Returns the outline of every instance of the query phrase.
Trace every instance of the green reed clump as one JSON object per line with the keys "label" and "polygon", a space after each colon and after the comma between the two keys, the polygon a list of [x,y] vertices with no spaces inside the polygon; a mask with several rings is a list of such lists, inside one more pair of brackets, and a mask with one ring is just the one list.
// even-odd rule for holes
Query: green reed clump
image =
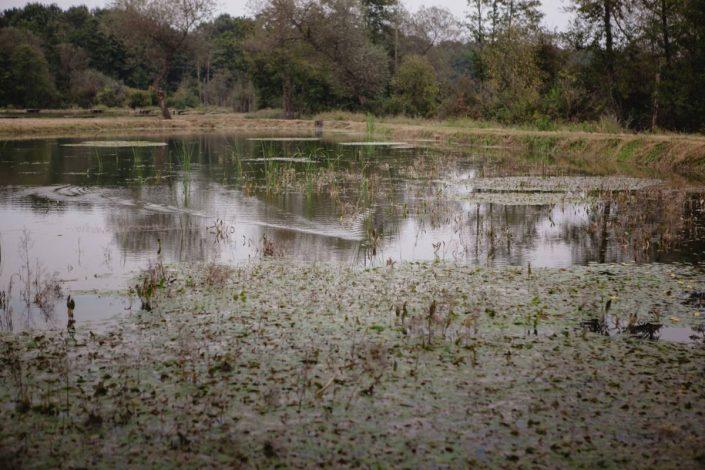
{"label": "green reed clump", "polygon": [[178,145],[176,155],[180,165],[185,174],[183,180],[184,206],[189,207],[190,185],[190,177],[191,165],[195,152],[194,144],[186,143],[185,141],[181,141]]}
{"label": "green reed clump", "polygon": [[231,158],[233,162],[233,166],[235,171],[235,174],[238,179],[242,179],[243,175],[243,167],[242,160],[240,156],[239,152],[233,151],[231,154]]}
{"label": "green reed clump", "polygon": [[182,141],[178,144],[176,156],[182,169],[187,173],[189,173],[191,169],[191,163],[193,159],[195,152],[194,145]]}
{"label": "green reed clump", "polygon": [[95,151],[95,155],[98,165],[98,174],[103,174],[103,164],[102,157],[99,150],[96,149]]}
{"label": "green reed clump", "polygon": [[375,131],[375,118],[373,114],[369,112],[366,116],[366,129],[368,138],[372,137]]}

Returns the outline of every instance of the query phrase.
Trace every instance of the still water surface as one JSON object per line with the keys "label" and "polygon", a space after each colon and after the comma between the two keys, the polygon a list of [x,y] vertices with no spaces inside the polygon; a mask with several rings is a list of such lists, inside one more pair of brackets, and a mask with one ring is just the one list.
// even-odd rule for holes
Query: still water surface
{"label": "still water surface", "polygon": [[76,299],[78,320],[99,324],[135,307],[128,295],[117,296],[108,292],[126,288],[137,272],[154,262],[211,262],[235,264],[272,254],[296,259],[370,265],[391,264],[399,261],[444,259],[485,266],[520,265],[564,267],[592,262],[699,262],[703,254],[702,194],[699,189],[675,190],[668,182],[639,193],[610,191],[599,195],[579,187],[573,191],[477,191],[477,180],[488,177],[521,176],[579,176],[595,172],[530,155],[517,157],[511,149],[472,147],[438,148],[427,142],[385,142],[378,145],[356,144],[362,136],[330,136],[320,139],[308,136],[206,135],[202,136],[120,138],[163,144],[154,146],[75,146],[89,139],[59,139],[0,142],[0,291],[10,292],[8,302],[14,311],[13,321],[4,321],[4,328],[18,329],[65,326],[65,317],[22,300],[21,290],[29,283],[54,278],[60,282],[62,297],[53,302],[58,312],[68,292]]}

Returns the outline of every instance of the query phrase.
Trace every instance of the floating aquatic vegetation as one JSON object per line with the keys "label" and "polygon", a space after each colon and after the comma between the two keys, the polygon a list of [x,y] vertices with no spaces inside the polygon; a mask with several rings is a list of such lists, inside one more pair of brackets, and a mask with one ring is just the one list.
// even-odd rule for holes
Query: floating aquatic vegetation
{"label": "floating aquatic vegetation", "polygon": [[389,147],[395,150],[406,150],[415,149],[416,147],[415,145],[409,144],[402,144],[398,145],[393,145]]}
{"label": "floating aquatic vegetation", "polygon": [[402,146],[409,145],[405,142],[381,141],[359,141],[357,142],[345,142],[337,144],[343,146]]}
{"label": "floating aquatic vegetation", "polygon": [[[118,252],[126,253],[130,270],[153,255],[155,236],[163,238],[165,259],[219,259],[230,262],[260,258],[262,229],[280,246],[283,242],[293,258],[342,260],[360,264],[375,251],[374,265],[420,259],[456,260],[479,265],[536,263],[568,266],[594,261],[690,261],[702,257],[702,211],[678,192],[655,186],[640,192],[579,191],[553,192],[472,192],[473,177],[531,174],[565,175],[581,173],[580,168],[525,161],[515,153],[498,156],[485,152],[462,153],[456,149],[393,151],[388,147],[373,149],[339,147],[333,142],[291,145],[246,142],[245,138],[224,138],[191,136],[170,141],[168,149],[134,149],[138,155],[129,160],[130,149],[118,150],[101,149],[104,176],[93,178],[97,162],[93,151],[59,150],[60,162],[33,143],[5,158],[1,173],[7,171],[13,186],[3,189],[3,201],[11,201],[3,215],[16,209],[37,215],[63,212],[88,225],[100,225],[93,216],[103,213],[111,225],[95,227],[116,234],[111,242]],[[40,154],[51,167],[44,172],[46,178],[20,178],[14,171]],[[220,216],[238,227],[238,236],[216,245],[219,230],[205,228]],[[295,162],[270,161],[271,165],[245,164],[242,159],[262,156],[296,158]],[[194,158],[177,159],[181,140],[191,143]],[[73,185],[63,189],[34,188],[47,180]],[[189,178],[181,169],[191,167],[191,208],[185,207]],[[142,228],[146,219],[160,221],[157,229]],[[385,234],[376,241],[368,228],[376,227]],[[62,237],[57,243],[73,235],[61,224]],[[61,278],[78,278],[77,274],[60,273]],[[127,269],[112,263],[117,275]],[[252,240],[240,247],[241,234]],[[236,143],[238,157],[229,157]],[[297,164],[304,158],[318,162]],[[602,174],[608,171],[582,171],[591,174]],[[53,142],[43,142],[49,148],[55,148]]]}
{"label": "floating aquatic vegetation", "polygon": [[234,272],[232,267],[210,263],[205,269],[205,274],[203,280],[205,284],[213,287],[222,286],[230,279]]}
{"label": "floating aquatic vegetation", "polygon": [[167,142],[143,141],[83,141],[85,142],[66,144],[62,144],[63,147],[104,147],[108,148],[125,147],[160,147],[167,146]]}
{"label": "floating aquatic vegetation", "polygon": [[528,206],[583,203],[592,200],[586,195],[582,195],[573,193],[551,192],[488,192],[483,191],[479,192],[472,192],[465,196],[458,197],[460,199],[472,203],[505,205],[512,206]]}
{"label": "floating aquatic vegetation", "polygon": [[[624,319],[644,305],[656,305],[669,314],[661,320],[666,328],[674,316],[684,323],[691,308],[680,303],[687,289],[703,291],[705,278],[693,268],[658,265],[592,265],[567,269],[481,269],[448,263],[422,264],[400,263],[390,267],[362,269],[334,264],[302,264],[277,259],[230,269],[213,265],[173,267],[176,278],[155,290],[151,311],[135,311],[115,329],[98,335],[76,325],[71,342],[63,332],[0,336],[0,425],[4,431],[3,445],[17,450],[22,459],[41,465],[62,456],[76,466],[109,464],[117,460],[146,465],[157,455],[166,466],[182,463],[186,452],[208,466],[242,463],[296,467],[327,460],[333,452],[337,463],[362,461],[392,466],[463,466],[470,460],[486,466],[579,466],[591,462],[615,467],[626,461],[637,467],[696,466],[702,455],[703,400],[705,348],[625,336],[609,337],[582,331],[580,323],[607,310],[605,299],[612,299],[608,314]],[[654,433],[665,436],[653,447]]]}
{"label": "floating aquatic vegetation", "polygon": [[266,157],[264,158],[252,158],[240,159],[240,161],[245,162],[281,162],[304,163],[316,163],[318,161],[306,158],[286,157]]}
{"label": "floating aquatic vegetation", "polygon": [[578,192],[601,191],[632,191],[644,189],[661,184],[660,180],[613,176],[600,177],[578,176],[556,176],[544,177],[522,176],[511,176],[513,177],[490,178],[476,178],[469,181],[474,191],[499,192]]}
{"label": "floating aquatic vegetation", "polygon": [[705,292],[701,291],[692,291],[687,294],[687,298],[683,302],[684,304],[698,308],[702,308],[705,307]]}
{"label": "floating aquatic vegetation", "polygon": [[268,137],[264,138],[249,138],[246,140],[253,141],[260,141],[285,142],[294,141],[292,142],[301,141],[318,141],[322,140],[318,137]]}

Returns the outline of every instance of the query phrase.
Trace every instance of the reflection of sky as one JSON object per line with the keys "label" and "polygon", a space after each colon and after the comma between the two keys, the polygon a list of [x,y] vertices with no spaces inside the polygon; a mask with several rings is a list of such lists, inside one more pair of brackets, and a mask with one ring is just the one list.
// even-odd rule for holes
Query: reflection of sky
{"label": "reflection of sky", "polygon": [[[24,228],[31,235],[30,266],[34,272],[38,264],[46,275],[55,274],[63,282],[65,292],[84,295],[77,316],[87,315],[86,308],[95,308],[92,318],[107,318],[125,307],[117,304],[103,308],[90,291],[125,288],[136,274],[151,262],[215,262],[236,264],[260,257],[263,237],[273,241],[276,251],[301,260],[383,264],[389,259],[400,261],[446,259],[478,265],[567,266],[598,260],[601,233],[585,230],[596,222],[595,215],[586,204],[523,205],[477,204],[468,199],[469,182],[485,170],[483,161],[475,158],[444,159],[444,172],[431,187],[444,187],[441,198],[416,180],[405,180],[401,171],[391,180],[382,181],[388,190],[356,218],[341,220],[339,210],[327,193],[306,195],[298,193],[267,194],[261,191],[245,194],[233,176],[233,165],[227,158],[235,144],[243,156],[256,155],[263,146],[239,139],[214,136],[195,140],[201,152],[194,160],[188,177],[174,159],[175,141],[169,149],[147,150],[138,158],[127,152],[106,151],[102,161],[104,173],[95,175],[97,157],[93,150],[62,147],[52,140],[7,144],[0,160],[0,291],[5,288],[24,262],[18,249]],[[381,148],[360,153],[359,149],[338,147],[331,143],[312,143],[344,154],[339,165],[359,165],[360,155],[370,160],[361,164],[408,165],[408,153]],[[626,255],[613,241],[607,240],[605,261],[622,261]],[[212,226],[221,219],[228,238],[216,240]],[[413,207],[419,200],[419,190],[429,204],[428,211],[414,212]],[[275,144],[275,154],[297,151],[299,147],[283,143]],[[375,244],[368,235],[371,226],[382,236]],[[55,188],[71,183],[68,197]],[[400,208],[407,205],[411,208],[407,216]],[[261,171],[262,167],[252,166],[252,172]],[[70,188],[83,188],[75,195]]]}
{"label": "reflection of sky", "polygon": [[[464,204],[460,213],[465,214],[460,223],[445,224],[439,227],[432,227],[413,218],[405,220],[400,224],[398,233],[387,239],[379,254],[380,258],[391,258],[397,261],[430,260],[441,258],[481,265],[525,265],[530,262],[533,266],[566,267],[576,264],[582,264],[588,260],[582,257],[583,253],[577,252],[570,241],[563,238],[564,227],[580,227],[590,223],[585,204],[555,205],[550,211],[551,217],[546,217],[547,212],[539,210],[528,214],[524,219],[512,220],[507,226],[507,220],[500,217],[496,225],[492,224],[495,231],[503,232],[502,226],[508,227],[511,237],[508,245],[506,236],[499,235],[494,247],[495,258],[488,258],[489,246],[487,233],[490,228],[488,205],[480,205],[480,237],[477,236],[476,223],[475,204]],[[501,214],[501,206],[494,205],[494,220]]]}

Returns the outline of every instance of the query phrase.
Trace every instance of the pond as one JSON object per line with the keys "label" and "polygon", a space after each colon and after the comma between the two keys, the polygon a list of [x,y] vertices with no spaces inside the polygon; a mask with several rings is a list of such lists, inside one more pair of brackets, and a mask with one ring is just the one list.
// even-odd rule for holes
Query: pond
{"label": "pond", "polygon": [[509,148],[441,145],[430,141],[370,141],[362,135],[211,135],[78,138],[0,142],[0,287],[4,329],[65,327],[65,316],[52,313],[65,305],[67,293],[81,306],[77,319],[96,328],[140,305],[124,293],[138,271],[157,263],[212,263],[237,264],[269,256],[357,265],[392,265],[401,261],[446,260],[480,266],[528,266],[567,267],[595,262],[699,263],[705,252],[703,194],[697,184],[652,174],[636,168],[596,168]]}

